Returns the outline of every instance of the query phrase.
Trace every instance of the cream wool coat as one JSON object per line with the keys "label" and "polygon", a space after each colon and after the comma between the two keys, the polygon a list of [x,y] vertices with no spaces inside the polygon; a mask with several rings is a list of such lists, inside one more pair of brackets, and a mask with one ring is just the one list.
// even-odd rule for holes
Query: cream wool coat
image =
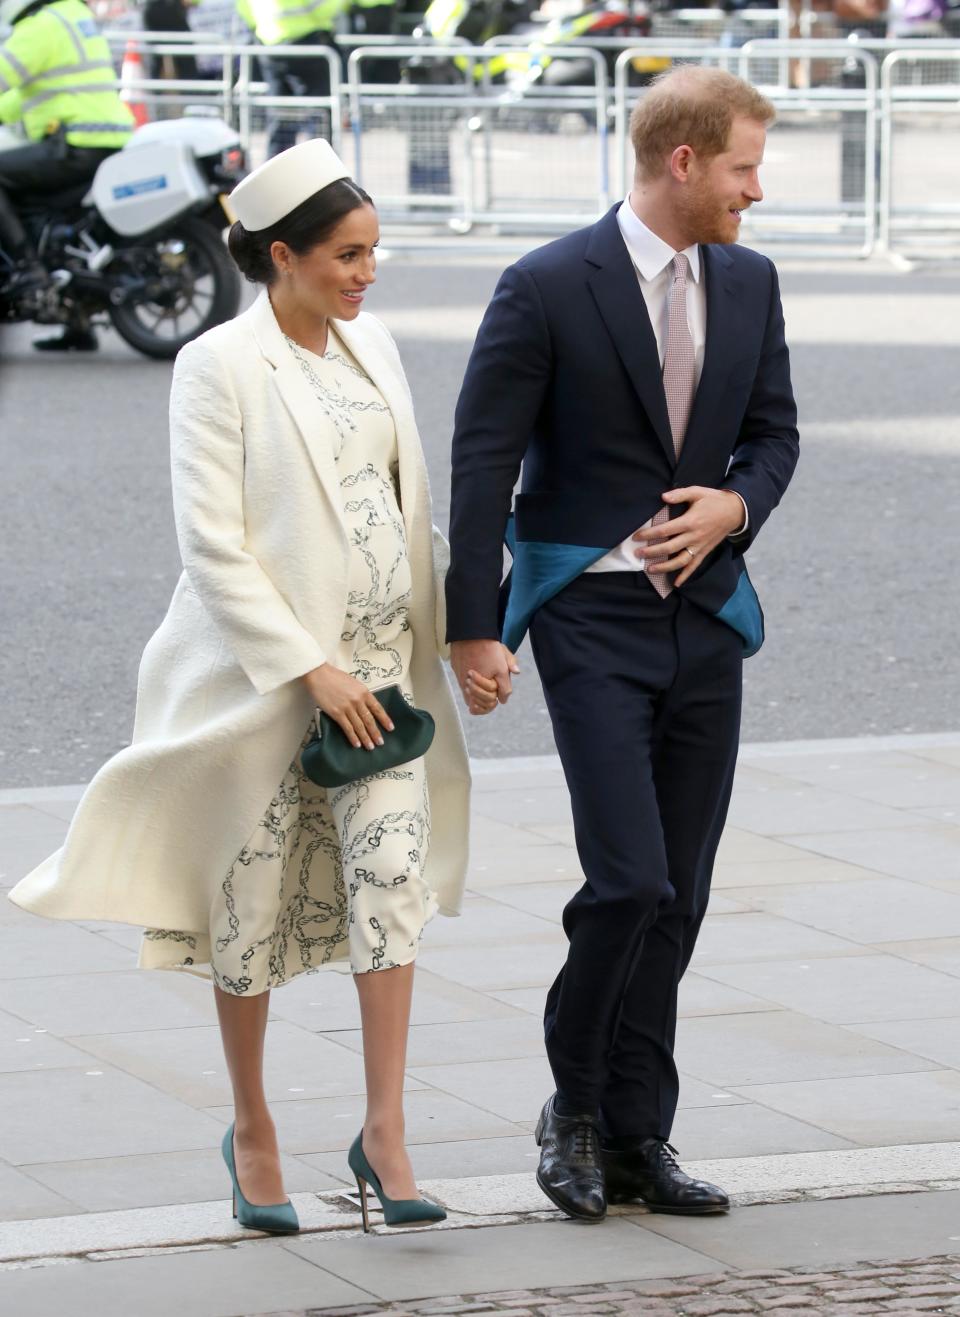
{"label": "cream wool coat", "polygon": [[[140,669],[133,743],[101,768],[81,800],[63,848],[22,880],[9,895],[17,905],[36,914],[68,919],[103,919],[156,928],[206,932],[212,899],[280,784],[310,721],[313,706],[299,676],[337,655],[346,610],[348,554],[332,440],[314,395],[278,326],[265,290],[249,310],[183,348],[176,361],[171,399],[174,509],[184,569],[163,622],[146,646]],[[433,835],[424,874],[446,915],[459,912],[467,859],[469,767],[457,711],[441,660],[445,625],[441,571],[444,543],[432,527],[428,480],[408,387],[389,331],[367,313],[337,325],[337,331],[383,394],[395,420],[399,457],[400,499],[412,572],[413,695],[436,719],[437,731],[426,760]],[[334,902],[334,867],[328,861],[314,892]]]}

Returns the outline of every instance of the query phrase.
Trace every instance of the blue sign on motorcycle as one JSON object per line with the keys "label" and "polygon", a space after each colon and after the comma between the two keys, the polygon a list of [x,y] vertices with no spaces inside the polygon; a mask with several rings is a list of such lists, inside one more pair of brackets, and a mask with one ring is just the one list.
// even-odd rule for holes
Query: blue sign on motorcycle
{"label": "blue sign on motorcycle", "polygon": [[112,188],[114,200],[126,199],[148,193],[163,190],[168,187],[168,181],[166,176],[161,175],[120,185]]}

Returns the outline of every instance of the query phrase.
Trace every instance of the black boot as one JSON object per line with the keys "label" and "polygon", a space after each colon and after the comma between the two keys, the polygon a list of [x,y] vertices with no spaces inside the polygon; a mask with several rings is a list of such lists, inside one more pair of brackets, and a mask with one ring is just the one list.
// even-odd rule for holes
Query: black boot
{"label": "black boot", "polygon": [[46,288],[50,282],[50,276],[43,263],[36,259],[25,257],[10,268],[5,271],[0,279],[3,295],[12,299]]}
{"label": "black boot", "polygon": [[729,1198],[723,1190],[707,1182],[693,1179],[682,1170],[676,1160],[676,1150],[664,1140],[651,1138],[633,1140],[623,1139],[616,1140],[616,1146],[604,1146],[602,1156],[609,1201],[613,1203],[643,1203],[653,1212],[688,1215],[724,1213],[729,1210]]}
{"label": "black boot", "polygon": [[94,331],[88,327],[67,326],[60,334],[37,339],[33,341],[33,346],[36,350],[44,352],[64,352],[71,351],[86,352],[97,351],[99,344]]}
{"label": "black boot", "polygon": [[599,1137],[596,1120],[590,1115],[563,1116],[555,1111],[555,1094],[544,1105],[537,1127],[535,1137],[541,1153],[536,1181],[548,1198],[566,1214],[576,1219],[590,1222],[602,1220],[606,1214],[606,1198]]}

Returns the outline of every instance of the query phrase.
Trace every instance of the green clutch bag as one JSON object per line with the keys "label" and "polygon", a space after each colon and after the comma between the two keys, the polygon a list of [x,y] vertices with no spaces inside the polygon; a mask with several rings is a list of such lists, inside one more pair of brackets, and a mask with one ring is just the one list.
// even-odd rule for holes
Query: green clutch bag
{"label": "green clutch bag", "polygon": [[399,686],[391,685],[374,693],[395,726],[392,732],[383,731],[384,744],[373,749],[355,748],[349,741],[338,724],[326,714],[317,709],[317,734],[301,751],[302,770],[310,780],[325,788],[338,787],[401,765],[424,755],[431,745],[435,731],[435,719],[427,712],[407,703]]}

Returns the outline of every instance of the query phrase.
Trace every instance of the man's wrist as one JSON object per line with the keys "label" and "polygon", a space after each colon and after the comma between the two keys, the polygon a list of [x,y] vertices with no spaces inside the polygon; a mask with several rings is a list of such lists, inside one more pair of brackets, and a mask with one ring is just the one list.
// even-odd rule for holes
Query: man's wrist
{"label": "man's wrist", "polygon": [[747,531],[749,524],[749,514],[745,499],[736,490],[722,489],[721,492],[730,496],[736,502],[738,514],[734,528],[728,532],[728,537],[735,539]]}

